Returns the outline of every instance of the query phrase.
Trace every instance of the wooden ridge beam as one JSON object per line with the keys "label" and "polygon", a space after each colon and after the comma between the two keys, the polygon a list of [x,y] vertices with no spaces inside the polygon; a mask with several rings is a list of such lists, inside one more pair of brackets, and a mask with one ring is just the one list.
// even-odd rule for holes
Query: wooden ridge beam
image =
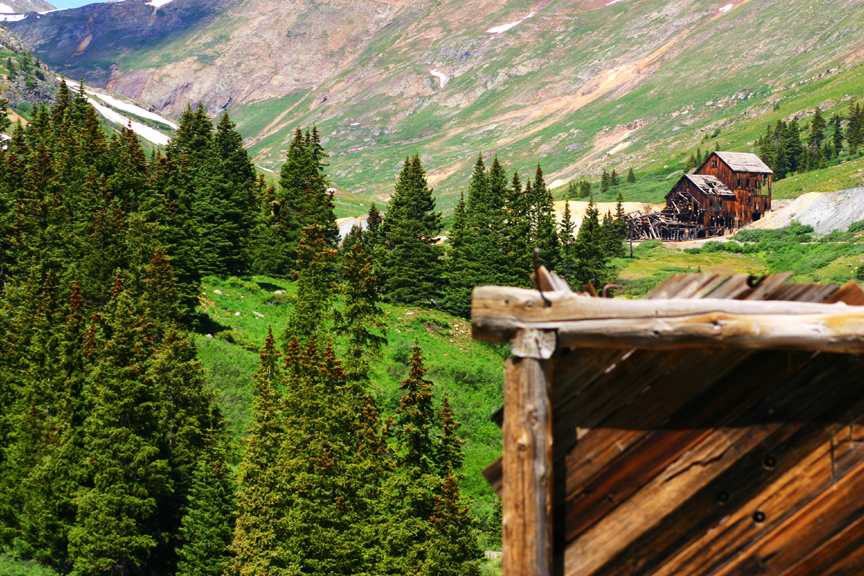
{"label": "wooden ridge beam", "polygon": [[864,353],[864,309],[842,303],[826,304],[800,302],[703,299],[636,300],[593,298],[578,294],[487,286],[474,289],[472,307],[472,331],[475,339],[498,342],[511,342],[520,331],[556,331],[558,348],[631,348],[670,349],[726,346],[750,349],[779,349],[850,353]]}

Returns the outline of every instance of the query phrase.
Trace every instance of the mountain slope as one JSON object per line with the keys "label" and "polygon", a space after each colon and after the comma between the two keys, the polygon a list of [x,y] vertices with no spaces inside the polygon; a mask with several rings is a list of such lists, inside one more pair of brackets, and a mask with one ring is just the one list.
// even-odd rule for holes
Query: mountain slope
{"label": "mountain slope", "polygon": [[695,146],[701,136],[727,130],[736,122],[771,113],[775,102],[794,96],[803,82],[857,73],[864,51],[864,4],[853,0],[793,1],[626,0],[611,3],[595,0],[372,1],[176,0],[156,9],[137,0],[69,10],[8,23],[46,62],[67,74],[146,102],[174,116],[190,101],[202,101],[212,113],[228,108],[262,167],[277,169],[292,129],[299,124],[317,123],[331,154],[331,173],[337,188],[385,200],[402,157],[420,150],[445,207],[452,205],[478,152],[497,153],[523,172],[542,160],[549,181],[596,173],[606,165],[645,166],[685,144]]}
{"label": "mountain slope", "polygon": [[4,0],[0,5],[0,14],[17,13],[21,14],[31,12],[43,12],[57,9],[54,6],[44,0]]}

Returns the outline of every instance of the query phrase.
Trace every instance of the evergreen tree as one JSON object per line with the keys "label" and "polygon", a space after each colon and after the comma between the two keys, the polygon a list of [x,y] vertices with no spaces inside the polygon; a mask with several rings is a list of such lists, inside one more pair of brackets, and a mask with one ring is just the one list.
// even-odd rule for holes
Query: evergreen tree
{"label": "evergreen tree", "polygon": [[861,146],[864,142],[864,110],[860,103],[850,102],[850,109],[846,134],[846,138],[850,154],[856,154]]}
{"label": "evergreen tree", "polygon": [[568,200],[573,200],[579,197],[579,187],[575,181],[571,180],[568,184],[565,194],[565,200],[570,201]]}
{"label": "evergreen tree", "polygon": [[449,313],[466,318],[470,316],[471,295],[474,287],[485,284],[486,276],[482,263],[483,256],[480,252],[478,233],[477,229],[472,229],[463,195],[461,195],[460,200],[455,209],[453,223],[450,232],[448,251],[444,262],[446,285],[443,292],[442,308]]}
{"label": "evergreen tree", "polygon": [[114,298],[98,325],[95,341],[97,348],[90,353],[98,355],[88,383],[90,403],[84,424],[84,449],[87,456],[85,467],[87,481],[75,497],[77,512],[75,526],[69,531],[69,550],[75,573],[86,574],[105,572],[135,573],[157,547],[162,535],[153,530],[159,518],[159,499],[171,491],[169,464],[158,446],[159,424],[157,418],[158,402],[141,369],[152,352],[153,331],[134,308],[131,296],[118,280],[114,287]]}
{"label": "evergreen tree", "polygon": [[578,264],[575,284],[570,284],[579,287],[584,284],[590,282],[597,288],[604,286],[609,278],[608,262],[609,258],[606,252],[606,246],[600,224],[598,211],[592,197],[578,232],[575,250],[578,258]]}
{"label": "evergreen tree", "polygon": [[246,449],[238,471],[239,494],[237,499],[239,511],[235,526],[233,544],[234,557],[227,572],[237,576],[250,576],[262,574],[283,575],[299,575],[297,555],[291,551],[285,538],[284,509],[291,497],[285,485],[284,474],[279,465],[286,427],[279,388],[283,385],[283,376],[279,366],[280,356],[270,329],[261,355],[260,366],[255,376],[257,392],[252,408],[253,420],[246,441]]}
{"label": "evergreen tree", "polygon": [[380,307],[376,280],[373,274],[373,263],[361,243],[356,243],[346,255],[343,267],[343,285],[344,307],[335,312],[335,331],[347,336],[345,368],[349,381],[355,382],[359,381],[368,387],[371,361],[380,356],[383,346],[387,343],[384,314]]}
{"label": "evergreen tree", "polygon": [[590,182],[586,180],[582,180],[579,185],[579,189],[578,198],[587,198],[591,196],[592,192],[592,186]]}
{"label": "evergreen tree", "polygon": [[604,169],[601,177],[600,190],[600,194],[606,193],[610,189],[611,185],[611,178],[609,173]]}
{"label": "evergreen tree", "polygon": [[382,292],[392,301],[415,305],[428,304],[437,297],[440,290],[440,279],[439,248],[434,245],[442,226],[440,213],[435,211],[435,202],[419,157],[416,153],[413,158],[406,158],[388,206],[387,216],[382,225],[382,233],[389,251],[383,266],[385,273]]}
{"label": "evergreen tree", "polygon": [[841,126],[842,119],[838,114],[834,114],[831,119],[830,124],[833,128],[832,134],[832,138],[834,157],[840,156],[843,148],[843,134]]}
{"label": "evergreen tree", "polygon": [[177,576],[221,576],[230,561],[229,548],[232,542],[236,515],[236,486],[232,470],[229,465],[230,453],[230,439],[223,424],[207,432],[207,446],[193,472],[189,494],[189,501],[179,532],[184,541],[178,552]]}
{"label": "evergreen tree", "polygon": [[631,166],[628,171],[626,179],[627,183],[635,183],[636,179],[634,171],[632,167]]}
{"label": "evergreen tree", "polygon": [[294,338],[306,338],[321,331],[329,320],[332,300],[335,295],[335,271],[336,251],[328,247],[325,228],[312,224],[302,231],[298,248],[297,292],[293,299],[294,307],[283,336],[287,340]]}
{"label": "evergreen tree", "polygon": [[575,278],[577,267],[577,261],[575,249],[575,237],[576,231],[572,219],[569,202],[565,202],[565,206],[559,231],[559,252],[557,272],[565,279],[570,280]]}
{"label": "evergreen tree", "polygon": [[609,213],[605,214],[601,227],[601,231],[604,241],[604,249],[608,257],[623,257],[625,254],[624,242],[627,236],[627,230],[623,205],[623,197],[620,191],[617,198],[616,213],[614,217]]}
{"label": "evergreen tree", "polygon": [[526,193],[522,188],[518,172],[514,172],[511,186],[508,191],[507,198],[505,202],[506,212],[506,247],[510,276],[504,284],[509,285],[526,287],[530,285],[530,275],[533,271],[531,250],[529,243],[531,232],[531,223],[529,215],[530,204]]}
{"label": "evergreen tree", "polygon": [[552,195],[545,185],[542,169],[538,163],[533,186],[526,189],[526,194],[529,204],[529,219],[531,226],[531,240],[532,248],[540,248],[540,261],[550,270],[557,268],[558,244],[558,235],[555,220]]}
{"label": "evergreen tree", "polygon": [[619,176],[616,171],[617,170],[613,169],[610,175],[609,180],[610,186],[618,186],[620,182]]}

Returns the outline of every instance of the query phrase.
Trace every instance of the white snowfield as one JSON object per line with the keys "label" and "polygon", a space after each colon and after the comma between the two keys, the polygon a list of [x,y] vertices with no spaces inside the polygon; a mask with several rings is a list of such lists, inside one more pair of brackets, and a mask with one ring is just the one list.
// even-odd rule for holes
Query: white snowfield
{"label": "white snowfield", "polygon": [[157,8],[165,5],[171,2],[173,0],[154,0],[150,2],[147,4],[151,6],[158,7]]}
{"label": "white snowfield", "polygon": [[0,13],[5,13],[12,14],[16,12],[16,11],[7,5],[5,4],[0,3]]}
{"label": "white snowfield", "polygon": [[[167,145],[170,140],[170,136],[134,120],[118,112],[104,103],[141,117],[151,119],[165,124],[176,130],[178,126],[169,120],[135,105],[96,91],[87,89],[85,85],[85,93],[88,101],[102,116],[111,121],[124,126],[129,126],[138,135],[155,144],[162,146]],[[67,84],[71,90],[79,90],[81,86],[77,82],[66,80]]]}
{"label": "white snowfield", "polygon": [[623,0],[612,0],[612,1],[606,4],[606,6],[609,6],[617,3],[620,2],[625,1]]}
{"label": "white snowfield", "polygon": [[430,75],[434,76],[440,80],[441,88],[445,87],[449,79],[447,75],[434,69],[430,71]]}
{"label": "white snowfield", "polygon": [[723,13],[727,12],[732,9],[734,5],[733,4],[729,4],[724,6],[719,9],[719,12]]}
{"label": "white snowfield", "polygon": [[524,18],[518,21],[494,27],[487,30],[487,33],[494,34],[499,34],[507,31],[511,29],[520,24],[529,18],[533,17],[536,13],[536,11],[533,11]]}
{"label": "white snowfield", "polygon": [[10,22],[19,21],[25,18],[25,14],[0,14],[0,22]]}

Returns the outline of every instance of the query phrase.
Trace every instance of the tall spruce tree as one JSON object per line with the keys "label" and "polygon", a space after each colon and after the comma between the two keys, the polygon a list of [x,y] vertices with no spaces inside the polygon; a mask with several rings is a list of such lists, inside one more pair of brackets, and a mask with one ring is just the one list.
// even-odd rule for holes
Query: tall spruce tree
{"label": "tall spruce tree", "polygon": [[584,284],[590,282],[597,288],[604,286],[609,279],[608,256],[599,220],[599,214],[592,197],[578,232],[576,244],[576,251],[578,262],[575,287],[580,287]]}
{"label": "tall spruce tree", "polygon": [[331,318],[331,307],[336,288],[336,260],[337,252],[330,247],[326,237],[326,229],[317,225],[309,225],[301,234],[298,250],[297,291],[293,299],[294,307],[283,335],[286,340],[306,338],[317,333],[321,333]]}
{"label": "tall spruce tree", "polygon": [[439,249],[435,244],[442,227],[441,214],[435,211],[435,201],[419,156],[415,154],[412,158],[406,158],[388,206],[387,214],[381,228],[389,251],[382,266],[385,275],[382,285],[382,291],[390,301],[414,305],[429,304],[438,296],[441,288],[441,266],[439,262]]}

